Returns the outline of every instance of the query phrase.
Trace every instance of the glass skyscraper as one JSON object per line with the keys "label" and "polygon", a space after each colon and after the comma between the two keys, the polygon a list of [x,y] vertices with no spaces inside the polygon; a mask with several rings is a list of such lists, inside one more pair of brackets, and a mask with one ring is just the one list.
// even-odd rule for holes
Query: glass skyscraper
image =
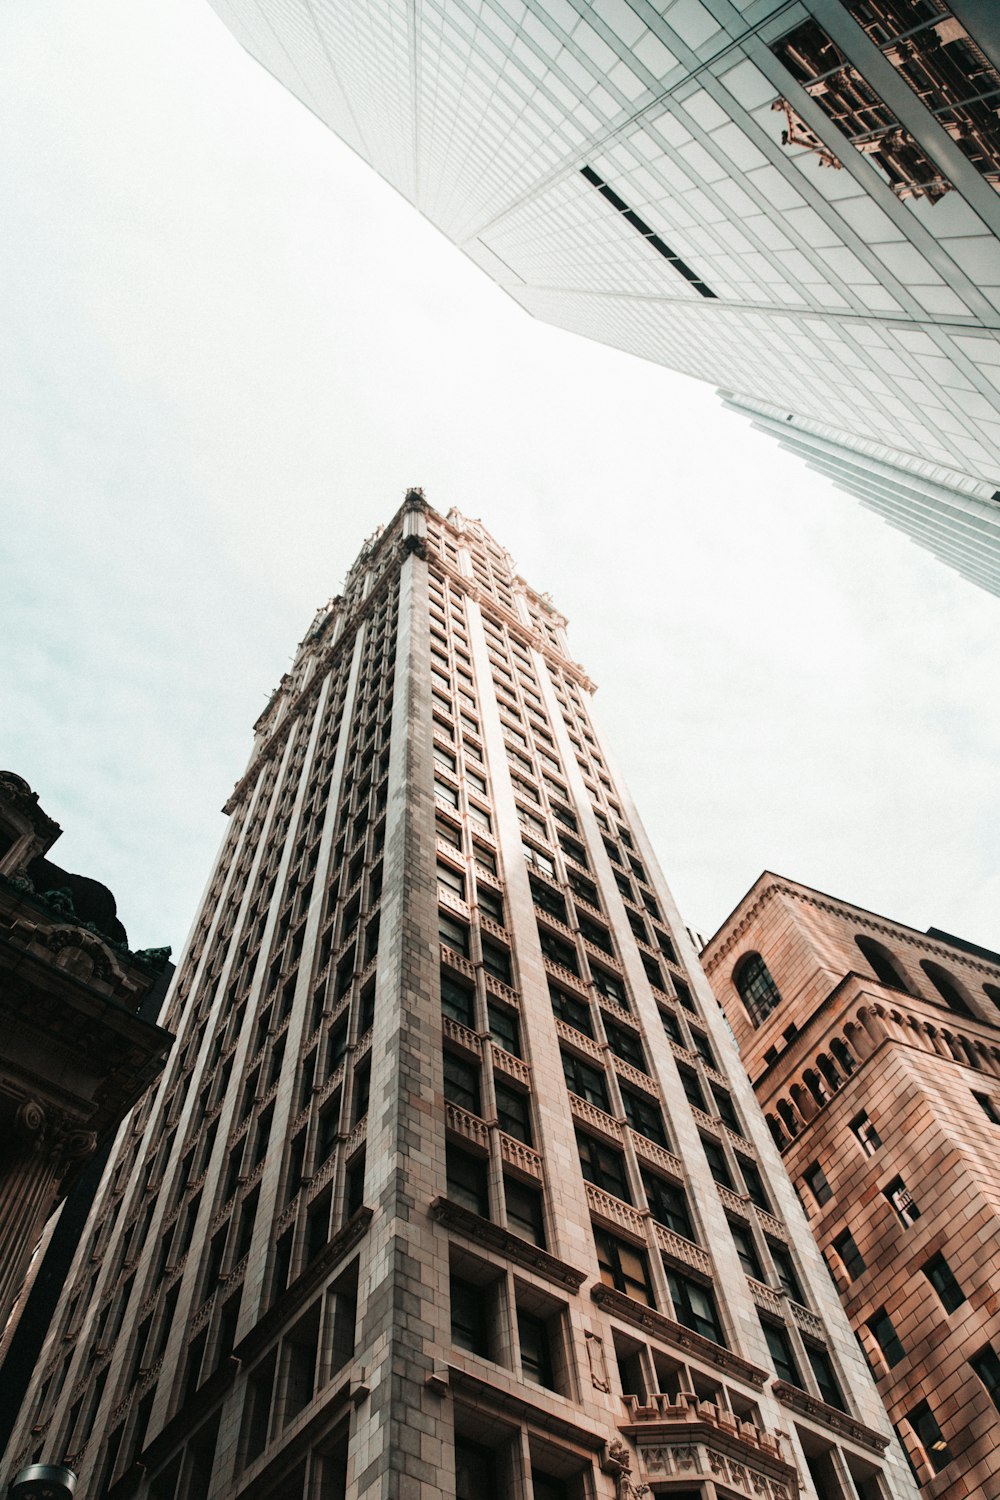
{"label": "glass skyscraper", "polygon": [[789,443],[814,448],[817,436],[839,455],[829,472],[849,489],[859,468],[895,497],[880,513],[958,567],[964,556],[954,511],[967,518],[975,581],[1000,588],[1000,13],[983,0],[604,0],[212,0],[214,7],[253,55],[533,315],[718,385],[731,403],[781,427]]}
{"label": "glass skyscraper", "polygon": [[0,1476],[33,1462],[72,1464],[86,1500],[630,1500],[651,1492],[678,1500],[915,1500],[916,1490],[710,989],[591,713],[592,683],[568,654],[562,616],[518,576],[508,555],[476,520],[437,514],[413,491],[388,526],[364,546],[339,597],[318,613],[259,721],[250,761],[226,807],[231,822],[165,1009],[177,1043],[160,1083],[122,1127]]}

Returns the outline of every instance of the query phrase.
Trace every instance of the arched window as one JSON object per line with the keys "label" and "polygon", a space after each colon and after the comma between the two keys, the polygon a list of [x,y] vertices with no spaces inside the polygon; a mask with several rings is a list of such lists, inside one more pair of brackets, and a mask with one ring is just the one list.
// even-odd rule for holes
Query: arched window
{"label": "arched window", "polygon": [[954,1013],[975,1020],[975,1014],[966,1001],[957,983],[948,972],[935,963],[924,960],[920,966],[949,1009]]}
{"label": "arched window", "polygon": [[781,995],[760,953],[753,952],[744,956],[733,972],[733,982],[754,1025],[758,1026],[781,1002]]}
{"label": "arched window", "polygon": [[1000,986],[989,982],[985,982],[982,987],[985,994],[997,1007],[1000,1007]]}
{"label": "arched window", "polygon": [[878,979],[884,984],[909,994],[913,994],[913,988],[907,980],[894,956],[880,943],[867,936],[855,935],[856,944]]}

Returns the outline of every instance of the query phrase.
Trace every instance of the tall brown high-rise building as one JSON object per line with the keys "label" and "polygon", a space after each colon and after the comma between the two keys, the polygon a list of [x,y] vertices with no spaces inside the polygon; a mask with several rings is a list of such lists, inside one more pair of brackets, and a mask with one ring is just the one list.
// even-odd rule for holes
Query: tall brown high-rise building
{"label": "tall brown high-rise building", "polygon": [[1000,1492],[1000,1050],[1000,955],[933,929],[923,933],[767,872],[761,876],[703,951],[705,969],[727,1014],[771,1127],[925,1495],[953,1500],[996,1500]]}
{"label": "tall brown high-rise building", "polygon": [[30,1459],[73,1462],[90,1500],[632,1500],[653,1493],[677,1500],[913,1500],[914,1486],[647,839],[590,718],[591,682],[567,654],[563,620],[476,520],[438,515],[413,491],[388,527],[366,542],[339,597],[319,613],[259,722],[250,762],[227,807],[231,822],[167,1010],[180,1042],[159,1090],[125,1130],[8,1456],[8,1473]]}

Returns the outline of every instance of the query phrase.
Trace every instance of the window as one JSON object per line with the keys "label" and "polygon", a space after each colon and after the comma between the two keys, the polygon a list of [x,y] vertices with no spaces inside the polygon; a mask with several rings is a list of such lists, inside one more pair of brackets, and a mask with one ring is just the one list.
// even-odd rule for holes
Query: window
{"label": "window", "polygon": [[555,876],[555,869],[550,857],[530,844],[523,845],[526,862],[551,878]]}
{"label": "window", "polygon": [[966,1299],[965,1295],[954,1276],[943,1254],[938,1254],[922,1267],[923,1272],[937,1293],[947,1312],[951,1313],[964,1303]]}
{"label": "window", "polygon": [[929,1464],[935,1473],[939,1472],[951,1461],[952,1457],[938,1423],[926,1401],[921,1403],[907,1414],[906,1420],[920,1443]]}
{"label": "window", "polygon": [[461,830],[443,818],[437,818],[435,823],[436,835],[441,840],[454,848],[461,849],[462,845],[462,839]]}
{"label": "window", "polygon": [[578,912],[577,918],[580,931],[585,940],[607,954],[613,954],[613,949],[609,932],[603,925]]}
{"label": "window", "polygon": [[569,886],[577,897],[595,909],[599,909],[600,905],[597,891],[593,883],[576,870],[569,869],[567,873]]}
{"label": "window", "polygon": [[649,1306],[655,1305],[646,1256],[642,1250],[618,1239],[609,1233],[594,1226],[594,1234],[601,1280],[608,1286]]}
{"label": "window", "polygon": [[505,984],[510,985],[512,978],[510,954],[507,949],[483,937],[482,944],[483,965],[487,972],[491,974]]}
{"label": "window", "polygon": [[559,892],[541,881],[529,878],[529,883],[533,901],[539,908],[560,921],[565,923],[567,919],[567,909],[565,900]]}
{"label": "window", "polygon": [[883,1190],[883,1194],[894,1209],[901,1222],[909,1228],[920,1216],[920,1209],[913,1199],[901,1176],[896,1176]]}
{"label": "window", "polygon": [[503,926],[505,920],[503,899],[500,893],[487,886],[479,885],[476,890],[476,898],[480,913]]}
{"label": "window", "polygon": [[502,1081],[498,1078],[495,1085],[495,1091],[498,1125],[503,1132],[531,1147],[533,1140],[531,1125],[529,1096],[520,1090]]}
{"label": "window", "polygon": [[467,957],[469,953],[470,932],[467,925],[439,911],[438,918],[438,929],[440,941],[453,949],[461,955]]}
{"label": "window", "polygon": [[974,1097],[988,1119],[994,1124],[1000,1124],[1000,1112],[993,1097],[989,1094],[974,1092]]}
{"label": "window", "polygon": [[931,961],[923,960],[920,966],[949,1009],[954,1013],[970,1019],[975,1019],[974,1013],[966,1001],[957,983],[946,970]]}
{"label": "window", "polygon": [[668,1286],[676,1320],[684,1326],[718,1344],[725,1345],[714,1297],[710,1288],[668,1267],[667,1272]]}
{"label": "window", "polygon": [[562,990],[550,985],[549,990],[550,1002],[555,1016],[588,1037],[593,1037],[593,1026],[589,1007],[585,1002]]}
{"label": "window", "polygon": [[801,1305],[805,1305],[805,1298],[792,1257],[787,1248],[768,1239],[768,1248],[775,1268],[778,1284],[792,1299]]}
{"label": "window", "polygon": [[446,1148],[447,1193],[449,1200],[485,1218],[490,1217],[489,1210],[488,1178],[486,1161],[449,1143]]}
{"label": "window", "polygon": [[637,1032],[607,1019],[605,1023],[605,1031],[609,1045],[616,1056],[645,1072],[648,1068],[640,1037]]}
{"label": "window", "polygon": [[541,1191],[510,1177],[504,1177],[505,1198],[508,1226],[512,1232],[534,1244],[544,1248],[545,1242],[543,1202]]}
{"label": "window", "polygon": [[473,987],[454,978],[443,970],[440,977],[441,1005],[443,1014],[464,1025],[472,1027],[475,1023],[475,993]]}
{"label": "window", "polygon": [[680,1079],[684,1093],[689,1103],[695,1108],[703,1112],[707,1112],[705,1108],[705,1101],[700,1082],[696,1074],[689,1068],[681,1064],[678,1069]]}
{"label": "window", "polygon": [[845,1410],[844,1399],[834,1372],[832,1362],[826,1350],[806,1342],[806,1351],[821,1398],[828,1405],[842,1411]]}
{"label": "window", "polygon": [[772,1212],[772,1206],[765,1190],[762,1177],[756,1165],[740,1154],[738,1159],[748,1197],[755,1206],[768,1213]]}
{"label": "window", "polygon": [[456,1436],[455,1449],[456,1473],[456,1500],[497,1500],[496,1478],[498,1467],[496,1454],[491,1450]]}
{"label": "window", "polygon": [[540,947],[545,958],[575,974],[580,972],[576,950],[571,944],[540,925],[539,930]]}
{"label": "window", "polygon": [[775,1371],[780,1379],[799,1388],[803,1385],[801,1374],[797,1366],[791,1342],[786,1329],[762,1318],[761,1325]]}
{"label": "window", "polygon": [[691,1026],[690,1031],[693,1048],[707,1065],[713,1068],[719,1067],[707,1037],[695,1027]]}
{"label": "window", "polygon": [[444,1095],[448,1101],[476,1115],[481,1113],[479,1070],[478,1066],[461,1058],[449,1051],[444,1052]]}
{"label": "window", "polygon": [[733,973],[733,982],[754,1026],[758,1026],[781,1002],[781,995],[760,953],[754,952],[743,956]]}
{"label": "window", "polygon": [[740,1262],[745,1274],[760,1282],[764,1281],[763,1269],[757,1253],[752,1234],[748,1227],[729,1219],[730,1229]]}
{"label": "window", "polygon": [[884,1306],[876,1311],[867,1321],[866,1326],[880,1349],[888,1367],[892,1368],[905,1357],[905,1351],[899,1339],[891,1319]]}
{"label": "window", "polygon": [[733,1181],[723,1149],[718,1143],[705,1136],[700,1136],[701,1141],[711,1174],[716,1183],[730,1190],[735,1190]]}
{"label": "window", "polygon": [[865,1262],[850,1232],[845,1229],[833,1242],[833,1248],[841,1261],[847,1273],[849,1280],[856,1280],[866,1269]]}
{"label": "window", "polygon": [[608,1112],[609,1104],[605,1075],[602,1071],[570,1053],[563,1051],[561,1055],[565,1080],[568,1088],[571,1092],[605,1112]]}
{"label": "window", "polygon": [[717,1085],[712,1084],[710,1090],[719,1117],[724,1124],[742,1137],[742,1128],[729,1092]]}
{"label": "window", "polygon": [[518,1020],[516,1014],[505,1006],[491,1002],[487,1006],[490,1033],[494,1041],[506,1051],[516,1057],[521,1056]]}
{"label": "window", "polygon": [[599,1142],[593,1137],[583,1132],[577,1131],[576,1135],[582,1171],[585,1180],[606,1192],[628,1203],[633,1201],[629,1190],[624,1154]]}
{"label": "window", "polygon": [[450,1283],[452,1341],[457,1347],[486,1358],[490,1358],[488,1299],[484,1288],[452,1275]]}
{"label": "window", "polygon": [[881,1148],[882,1142],[877,1130],[865,1111],[861,1111],[850,1122],[850,1128],[866,1156],[872,1156]]}
{"label": "window", "polygon": [[457,761],[456,756],[439,745],[435,743],[433,750],[433,758],[436,763],[446,769],[453,774],[457,774]]}
{"label": "window", "polygon": [[1000,1411],[1000,1358],[992,1346],[988,1345],[970,1360],[971,1367],[982,1383],[996,1408]]}
{"label": "window", "polygon": [[435,778],[434,785],[434,791],[435,797],[446,803],[449,806],[457,809],[458,805],[458,791],[451,786]]}
{"label": "window", "polygon": [[666,1178],[644,1169],[641,1174],[650,1211],[656,1221],[690,1241],[697,1242],[690,1215],[687,1199],[683,1187]]}
{"label": "window", "polygon": [[833,1194],[822,1168],[818,1162],[814,1162],[803,1174],[803,1179],[818,1205],[822,1206],[832,1199]]}
{"label": "window", "polygon": [[518,1307],[517,1316],[522,1375],[524,1379],[552,1390],[557,1389],[554,1377],[552,1354],[549,1328],[545,1320]]}
{"label": "window", "polygon": [[439,885],[451,890],[464,900],[465,892],[465,880],[463,875],[448,864],[438,861],[437,866],[437,877]]}
{"label": "window", "polygon": [[627,1120],[632,1129],[665,1149],[671,1149],[661,1111],[656,1102],[648,1097],[622,1085],[621,1094],[624,1112]]}
{"label": "window", "polygon": [[595,987],[602,996],[611,1000],[623,1008],[628,1009],[627,998],[623,982],[616,976],[611,974],[596,965],[591,964],[591,974]]}
{"label": "window", "polygon": [[680,1046],[685,1045],[679,1022],[673,1012],[661,1008],[659,1012],[663,1029],[669,1040]]}
{"label": "window", "polygon": [[877,977],[883,984],[909,994],[913,993],[912,987],[908,984],[896,959],[882,944],[868,937],[857,935],[855,939],[855,943]]}

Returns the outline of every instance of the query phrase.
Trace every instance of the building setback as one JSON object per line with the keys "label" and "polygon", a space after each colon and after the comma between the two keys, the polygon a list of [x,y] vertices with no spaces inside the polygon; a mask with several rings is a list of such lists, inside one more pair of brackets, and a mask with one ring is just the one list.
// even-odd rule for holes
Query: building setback
{"label": "building setback", "polygon": [[924,934],[768,872],[761,876],[704,950],[702,962],[733,1027],[748,1071],[893,1420],[926,1496],[960,1500],[995,1500],[1000,1491],[1000,1269],[996,1258],[1000,1229],[1000,956],[932,928]]}
{"label": "building setback", "polygon": [[231,823],[167,1007],[179,1043],[155,1098],[140,1106],[122,1135],[6,1460],[6,1475],[30,1460],[73,1463],[88,1500],[382,1500],[630,1500],[650,1492],[685,1500],[751,1495],[769,1500],[911,1500],[915,1493],[867,1371],[649,845],[590,718],[591,683],[567,653],[562,616],[516,575],[510,558],[475,520],[438,516],[414,490],[390,524],[366,543],[339,597],[319,613],[258,724],[249,766],[227,805]]}
{"label": "building setback", "polygon": [[534,316],[715,384],[735,407],[977,584],[1000,593],[1000,11],[984,0],[664,0],[446,0],[210,0],[246,49]]}

